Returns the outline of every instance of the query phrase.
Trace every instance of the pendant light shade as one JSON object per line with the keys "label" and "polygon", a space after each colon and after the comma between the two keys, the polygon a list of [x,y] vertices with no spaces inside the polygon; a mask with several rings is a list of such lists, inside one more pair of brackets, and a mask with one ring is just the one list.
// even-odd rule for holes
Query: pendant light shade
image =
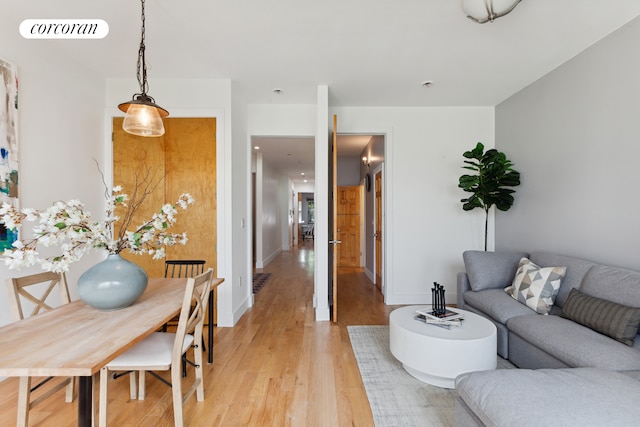
{"label": "pendant light shade", "polygon": [[475,22],[480,23],[492,22],[496,19],[509,13],[518,5],[521,0],[462,0],[462,7],[467,17]]}
{"label": "pendant light shade", "polygon": [[154,103],[152,98],[144,95],[137,95],[134,100],[121,104],[117,107],[122,111],[126,113],[123,123],[123,129],[128,133],[140,136],[162,136],[165,132],[162,119],[169,115],[168,111],[160,107]]}
{"label": "pendant light shade", "polygon": [[141,0],[142,11],[141,18],[142,22],[141,33],[141,40],[138,54],[137,69],[137,77],[140,87],[141,93],[134,94],[133,99],[118,105],[119,109],[126,113],[123,123],[123,129],[128,133],[140,136],[151,137],[162,136],[165,132],[162,119],[168,116],[169,112],[156,104],[154,99],[147,94],[148,88],[145,55],[145,17],[144,8],[145,0]]}

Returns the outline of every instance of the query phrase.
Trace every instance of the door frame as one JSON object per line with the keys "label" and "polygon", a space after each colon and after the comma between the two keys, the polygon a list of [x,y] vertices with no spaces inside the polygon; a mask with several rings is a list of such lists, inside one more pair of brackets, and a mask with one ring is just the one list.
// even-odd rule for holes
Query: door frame
{"label": "door frame", "polygon": [[[393,193],[391,190],[393,187],[393,129],[390,127],[383,127],[377,128],[374,126],[367,127],[368,131],[362,128],[349,128],[348,124],[343,125],[339,128],[338,135],[363,135],[382,136],[384,139],[384,158],[381,164],[372,169],[371,173],[373,178],[378,169],[382,169],[383,201],[383,219],[382,223],[383,231],[383,238],[382,247],[383,255],[382,280],[384,287],[383,296],[385,304],[387,303],[390,295],[394,293],[393,284],[389,277],[393,277],[393,249],[393,234],[386,231],[390,229],[390,224],[393,224]],[[318,174],[316,177],[317,181],[321,179],[328,181],[327,177],[322,177]],[[335,109],[331,111],[331,118],[334,110],[340,116],[341,109]],[[373,275],[375,278],[375,270],[373,270]]]}
{"label": "door frame", "polygon": [[[382,187],[382,222],[381,220],[382,234],[381,242],[382,252],[381,281],[382,279],[381,290],[382,294],[386,297],[387,284],[386,275],[385,273],[387,260],[386,255],[386,222],[385,220],[387,215],[386,200],[387,191],[385,183],[386,179],[385,174],[385,163],[384,161],[372,170],[372,181],[375,183],[375,178],[378,173],[381,173]],[[377,286],[377,273],[376,275],[377,267],[376,262],[378,258],[377,256],[375,239],[373,239],[373,281]],[[375,196],[374,194],[373,213],[373,221],[375,226],[377,220],[375,204]],[[372,184],[374,189],[375,192],[375,184],[374,184]]]}
{"label": "door frame", "polygon": [[[216,118],[216,177],[217,187],[216,192],[217,216],[216,220],[217,234],[217,265],[216,276],[225,278],[227,283],[233,282],[232,274],[233,270],[232,259],[227,248],[232,248],[232,217],[231,174],[227,172],[231,164],[230,141],[225,136],[226,121],[224,108],[180,109],[170,108],[172,118]],[[105,182],[113,184],[113,156],[112,121],[114,117],[124,117],[124,113],[115,107],[106,109],[104,113],[104,136],[105,140],[103,170]],[[231,326],[235,325],[232,295],[226,291],[227,285],[223,284],[219,289],[218,297],[216,301],[218,317],[218,326]]]}

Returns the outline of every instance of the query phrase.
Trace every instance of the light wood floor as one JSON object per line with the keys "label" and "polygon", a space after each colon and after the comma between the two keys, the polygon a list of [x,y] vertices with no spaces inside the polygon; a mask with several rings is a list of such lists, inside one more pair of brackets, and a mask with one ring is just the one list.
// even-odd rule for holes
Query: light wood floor
{"label": "light wood floor", "polygon": [[[359,269],[344,269],[339,276],[338,323],[315,322],[312,303],[314,258],[311,241],[289,252],[284,252],[262,271],[274,273],[266,284],[255,296],[255,304],[233,328],[215,328],[214,364],[205,366],[205,402],[197,402],[193,396],[186,404],[184,410],[186,425],[195,426],[373,426],[372,415],[349,340],[346,325],[388,324],[388,314],[396,307],[384,306],[381,295]],[[128,390],[128,378],[113,379],[109,385],[109,426],[173,426],[173,414],[170,388],[148,376],[146,401],[130,400]],[[65,404],[63,391],[30,411],[30,426],[74,426],[77,422],[77,401]],[[11,378],[0,383],[0,426],[15,425],[18,382]]]}

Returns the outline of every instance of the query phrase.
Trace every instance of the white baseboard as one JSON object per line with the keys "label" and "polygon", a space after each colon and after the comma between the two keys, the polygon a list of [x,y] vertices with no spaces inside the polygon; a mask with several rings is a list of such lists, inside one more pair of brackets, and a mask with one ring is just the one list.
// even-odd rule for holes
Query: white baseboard
{"label": "white baseboard", "polygon": [[367,277],[370,281],[375,283],[375,276],[372,271],[365,267],[364,270],[364,272]]}
{"label": "white baseboard", "polygon": [[330,311],[328,307],[324,308],[317,308],[315,309],[316,317],[315,321],[329,321],[330,319]]}

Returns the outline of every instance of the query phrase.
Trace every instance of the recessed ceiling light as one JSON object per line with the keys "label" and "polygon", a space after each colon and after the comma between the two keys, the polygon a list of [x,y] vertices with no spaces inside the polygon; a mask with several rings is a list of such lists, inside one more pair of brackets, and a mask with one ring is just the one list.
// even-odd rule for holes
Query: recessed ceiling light
{"label": "recessed ceiling light", "polygon": [[261,148],[258,146],[254,146],[255,151],[256,150],[259,150]]}
{"label": "recessed ceiling light", "polygon": [[303,176],[306,174],[303,172],[301,172],[301,175]]}
{"label": "recessed ceiling light", "polygon": [[423,87],[428,88],[432,86],[433,85],[433,81],[427,80],[428,81],[423,81],[421,84]]}

